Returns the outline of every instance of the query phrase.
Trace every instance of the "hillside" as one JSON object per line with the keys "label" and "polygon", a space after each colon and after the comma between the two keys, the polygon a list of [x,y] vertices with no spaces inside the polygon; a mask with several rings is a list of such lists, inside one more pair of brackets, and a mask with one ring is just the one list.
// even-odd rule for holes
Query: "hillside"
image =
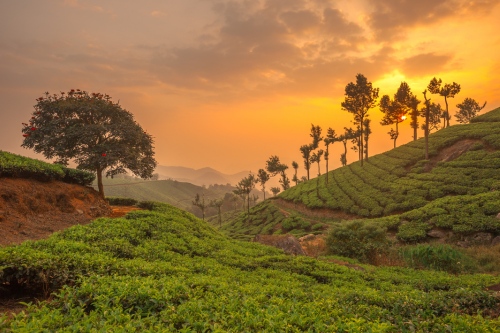
{"label": "hillside", "polygon": [[0,151],[0,227],[2,231],[2,237],[0,237],[0,245],[17,244],[23,241],[44,238],[56,231],[75,225],[87,223],[97,217],[110,214],[110,208],[106,201],[102,199],[96,191],[84,185],[92,182],[94,176],[88,173],[51,164],[6,152]]}
{"label": "hillside", "polygon": [[[232,193],[235,187],[228,185],[211,185],[207,187],[200,186],[189,183],[172,180],[147,181],[140,179],[129,177],[119,177],[115,178],[104,178],[103,181],[106,197],[118,197],[131,198],[140,201],[153,201],[167,203],[192,213],[201,217],[201,212],[198,208],[193,206],[192,202],[197,194],[204,196],[208,206],[210,200],[226,198],[221,211],[225,212],[241,208],[241,199],[236,203],[227,198],[228,193]],[[217,215],[215,208],[207,208],[207,216],[213,215]],[[252,194],[257,195],[260,199],[263,196],[261,191],[254,190]],[[94,188],[98,188],[94,182]]]}
{"label": "hillside", "polygon": [[190,214],[165,204],[155,204],[152,211],[135,211],[119,219],[99,218],[89,225],[73,227],[42,241],[24,243],[20,246],[0,248],[0,300],[18,296],[20,290],[26,295],[42,297],[54,291],[52,298],[39,304],[33,304],[16,316],[0,315],[0,331],[9,333],[50,331],[65,332],[89,331],[164,332],[276,332],[280,331],[299,332],[418,332],[499,331],[500,298],[493,285],[500,283],[500,278],[487,275],[469,275],[455,276],[440,272],[395,268],[378,268],[366,265],[357,270],[335,264],[328,256],[319,260],[301,256],[286,256],[279,250],[253,243],[230,240]]}
{"label": "hillside", "polygon": [[244,171],[234,174],[225,174],[212,168],[207,167],[199,169],[195,169],[177,166],[161,166],[161,165],[156,168],[155,172],[159,174],[161,179],[167,179],[176,180],[180,182],[185,182],[200,186],[207,186],[215,184],[224,184],[222,185],[230,184],[234,186],[243,178],[248,175],[249,171]]}
{"label": "hillside", "polygon": [[234,238],[248,239],[259,233],[268,234],[290,232],[300,236],[309,232],[322,233],[324,229],[346,219],[366,219],[364,222],[384,227],[402,242],[417,242],[431,239],[440,232],[439,238],[455,237],[454,242],[470,242],[479,233],[487,233],[480,236],[477,242],[488,242],[500,234],[500,219],[496,218],[500,210],[500,110],[496,109],[474,119],[473,123],[465,125],[456,125],[431,134],[429,138],[430,160],[424,160],[424,139],[417,140],[384,153],[369,158],[362,167],[359,161],[332,171],[328,174],[297,185],[279,195],[280,199],[260,204],[248,215],[242,215],[222,228]]}

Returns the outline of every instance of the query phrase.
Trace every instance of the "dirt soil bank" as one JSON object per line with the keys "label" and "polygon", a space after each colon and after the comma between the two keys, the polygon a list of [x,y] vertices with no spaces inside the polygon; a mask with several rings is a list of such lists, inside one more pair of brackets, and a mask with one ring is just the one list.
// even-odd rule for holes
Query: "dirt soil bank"
{"label": "dirt soil bank", "polygon": [[21,243],[26,240],[36,240],[48,237],[54,232],[75,225],[88,223],[97,217],[111,215],[111,209],[105,200],[101,198],[95,190],[89,187],[54,181],[48,182],[41,182],[29,179],[0,178],[0,246]]}

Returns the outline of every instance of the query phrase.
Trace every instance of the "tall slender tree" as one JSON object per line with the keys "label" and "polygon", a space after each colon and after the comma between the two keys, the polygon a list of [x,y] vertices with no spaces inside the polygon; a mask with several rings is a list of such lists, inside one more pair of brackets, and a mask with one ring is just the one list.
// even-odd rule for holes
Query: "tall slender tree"
{"label": "tall slender tree", "polygon": [[205,204],[205,199],[204,195],[201,196],[197,193],[194,200],[192,202],[193,205],[199,208],[202,212],[202,218],[204,222],[205,216],[205,210],[207,206],[206,202]]}
{"label": "tall slender tree", "polygon": [[316,126],[313,124],[311,124],[311,131],[310,135],[313,139],[313,141],[311,145],[313,150],[317,149],[319,146],[319,142],[324,138],[321,136],[322,130],[320,126]]}
{"label": "tall slender tree", "polygon": [[249,214],[250,202],[250,194],[253,189],[254,189],[257,182],[258,181],[253,174],[250,173],[248,176],[243,178],[236,186],[236,190],[232,191],[237,195],[246,196],[247,200],[247,211]]}
{"label": "tall slender tree", "polygon": [[470,98],[466,98],[463,102],[457,105],[458,111],[456,112],[455,117],[459,123],[468,123],[486,106],[487,102],[485,101],[481,107],[474,99]]}
{"label": "tall slender tree", "polygon": [[363,136],[364,134],[365,148],[365,152],[364,150],[365,156],[365,160],[368,161],[368,150],[369,146],[368,141],[369,143],[369,137],[371,134],[372,133],[371,128],[371,120],[367,118],[367,119],[364,120],[364,131]]}
{"label": "tall slender tree", "polygon": [[409,106],[411,99],[412,94],[410,88],[406,82],[402,82],[400,86],[394,96],[392,101],[389,96],[385,94],[381,99],[379,104],[380,108],[380,111],[384,113],[384,116],[381,122],[381,125],[395,125],[395,130],[391,128],[389,134],[394,143],[394,149],[396,146],[396,142],[399,135],[399,130],[398,125],[406,119],[406,115],[410,110]]}
{"label": "tall slender tree", "polygon": [[329,174],[328,176],[329,170],[329,145],[334,143],[334,142],[338,141],[338,138],[335,131],[331,128],[328,128],[326,137],[324,139],[325,146],[326,148],[325,152],[324,157],[326,164],[326,183],[328,183],[329,179]]}
{"label": "tall slender tree", "polygon": [[322,175],[321,174],[320,169],[320,165],[321,159],[324,153],[325,152],[321,149],[316,152],[314,152],[311,156],[311,163],[317,163],[318,167],[318,176]]}
{"label": "tall slender tree", "polygon": [[292,179],[295,183],[295,185],[297,185],[299,181],[297,174],[299,166],[299,165],[296,161],[292,161],[292,167],[294,170],[294,175]]}
{"label": "tall slender tree", "polygon": [[341,104],[342,110],[348,111],[348,112],[353,114],[354,118],[353,124],[360,126],[360,145],[361,165],[363,165],[364,145],[364,139],[362,134],[364,131],[364,120],[368,115],[368,111],[372,108],[376,106],[376,102],[378,98],[379,92],[379,88],[373,88],[371,82],[368,82],[367,78],[361,74],[356,74],[356,83],[350,82],[345,89],[345,100]]}
{"label": "tall slender tree", "polygon": [[224,203],[224,199],[215,199],[210,201],[209,206],[217,209],[218,216],[219,228],[222,226],[222,217],[221,208]]}
{"label": "tall slender tree", "polygon": [[288,169],[288,165],[281,163],[279,157],[275,155],[270,157],[266,163],[266,168],[269,173],[273,176],[275,176],[279,174],[281,178],[280,179],[279,181],[283,189],[283,190],[287,190],[290,186],[290,181],[286,174],[286,170]]}
{"label": "tall slender tree", "polygon": [[430,109],[430,99],[427,98],[427,90],[423,90],[424,100],[424,113],[425,121],[423,125],[425,141],[425,159],[428,160],[429,158],[428,140],[429,132]]}
{"label": "tall slender tree", "polygon": [[454,82],[451,84],[444,84],[442,87],[442,80],[434,77],[430,82],[427,87],[428,91],[432,94],[438,94],[444,97],[445,103],[446,108],[443,114],[444,122],[444,127],[449,127],[450,125],[449,120],[450,122],[451,117],[449,114],[449,110],[447,98],[454,98],[456,94],[460,93],[461,87],[458,83]]}
{"label": "tall slender tree", "polygon": [[419,125],[418,118],[420,114],[419,105],[421,102],[417,97],[416,95],[412,95],[409,101],[408,102],[408,106],[410,109],[410,114],[411,120],[410,125],[414,132],[413,135],[413,140],[416,141],[417,139],[417,132]]}
{"label": "tall slender tree", "polygon": [[270,175],[263,169],[259,169],[257,175],[257,180],[260,184],[263,192],[264,198],[265,201],[266,195],[265,186],[266,182],[270,179]]}
{"label": "tall slender tree", "polygon": [[312,145],[308,144],[310,145],[302,145],[300,148],[301,153],[304,160],[304,166],[306,170],[307,174],[307,180],[311,179],[310,178],[310,171],[309,173],[310,167],[310,158],[312,150],[313,150]]}

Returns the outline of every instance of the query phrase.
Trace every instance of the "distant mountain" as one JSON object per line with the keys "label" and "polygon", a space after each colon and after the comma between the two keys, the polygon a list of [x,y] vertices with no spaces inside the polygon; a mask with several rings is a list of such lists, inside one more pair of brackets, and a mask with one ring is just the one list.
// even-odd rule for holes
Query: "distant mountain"
{"label": "distant mountain", "polygon": [[161,166],[161,165],[156,168],[155,172],[159,174],[161,179],[170,179],[182,182],[186,182],[200,186],[204,185],[207,186],[215,184],[227,184],[236,185],[241,179],[249,174],[249,171],[244,171],[234,174],[225,174],[212,168],[208,167],[196,169],[178,166]]}

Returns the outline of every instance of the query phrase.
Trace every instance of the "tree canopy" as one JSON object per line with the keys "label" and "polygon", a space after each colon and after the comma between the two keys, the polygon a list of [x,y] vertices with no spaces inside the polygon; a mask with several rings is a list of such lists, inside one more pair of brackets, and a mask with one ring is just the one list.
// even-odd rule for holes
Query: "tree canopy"
{"label": "tree canopy", "polygon": [[348,111],[348,112],[353,114],[354,118],[353,124],[360,126],[359,140],[360,144],[360,155],[361,165],[363,164],[364,144],[364,139],[362,135],[364,128],[364,120],[370,109],[376,106],[376,102],[378,98],[379,92],[379,88],[373,88],[371,82],[369,82],[365,76],[361,74],[356,74],[356,83],[350,82],[345,88],[345,99],[341,104],[342,110]]}
{"label": "tree canopy", "polygon": [[442,80],[434,78],[430,82],[427,88],[431,94],[438,94],[444,97],[445,101],[445,112],[443,113],[444,123],[444,127],[450,127],[450,121],[451,117],[449,114],[448,102],[447,99],[450,98],[454,98],[456,94],[460,93],[461,87],[458,83],[454,82],[451,84],[446,84],[442,85]]}
{"label": "tree canopy", "polygon": [[22,130],[24,138],[22,146],[43,154],[48,159],[56,158],[56,163],[67,165],[70,160],[74,161],[79,169],[91,171],[97,174],[99,192],[104,198],[104,192],[102,182],[102,173],[106,170],[106,176],[113,176],[130,170],[133,174],[142,178],[150,178],[156,166],[154,156],[152,136],[145,132],[134,119],[132,113],[123,109],[119,104],[112,101],[110,96],[99,93],[91,93],[73,89],[66,93],[54,94],[45,93],[45,97],[38,98],[30,122],[23,124]]}
{"label": "tree canopy", "polygon": [[456,105],[458,109],[455,115],[455,117],[459,123],[469,123],[471,119],[475,117],[486,105],[486,100],[482,106],[479,105],[478,102],[471,98],[466,98],[462,103]]}

